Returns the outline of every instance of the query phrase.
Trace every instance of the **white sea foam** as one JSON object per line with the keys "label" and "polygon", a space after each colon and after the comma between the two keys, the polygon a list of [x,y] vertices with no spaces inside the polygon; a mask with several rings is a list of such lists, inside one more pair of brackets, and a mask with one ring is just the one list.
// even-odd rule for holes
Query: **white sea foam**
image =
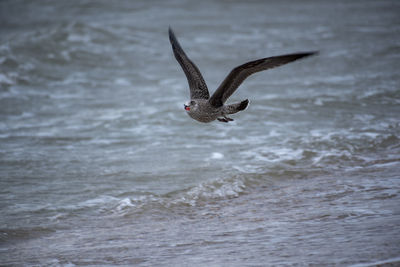
{"label": "white sea foam", "polygon": [[177,203],[182,201],[187,203],[191,205],[195,205],[199,201],[207,201],[218,198],[225,198],[236,197],[245,190],[246,186],[243,179],[236,177],[231,177],[231,178],[211,180],[211,181],[204,182],[192,188],[181,196],[181,197],[173,202]]}
{"label": "white sea foam", "polygon": [[117,207],[116,206],[117,211],[121,211],[131,207],[134,207],[135,205],[130,198],[125,198],[121,200],[120,200]]}
{"label": "white sea foam", "polygon": [[78,204],[79,207],[90,207],[101,206],[105,204],[115,203],[119,201],[119,199],[115,197],[107,195],[103,195],[92,199],[89,199]]}
{"label": "white sea foam", "polygon": [[61,50],[61,55],[64,60],[69,61],[71,60],[70,52],[67,50],[63,50],[62,52]]}
{"label": "white sea foam", "polygon": [[314,104],[318,106],[323,106],[324,105],[324,101],[320,98],[317,98],[314,100]]}
{"label": "white sea foam", "polygon": [[1,73],[0,74],[0,85],[1,83],[10,85],[15,84],[15,83],[14,79],[10,78],[8,75]]}
{"label": "white sea foam", "polygon": [[91,42],[92,39],[91,38],[88,34],[81,34],[75,33],[72,33],[68,34],[67,40],[71,42],[78,42],[87,43]]}
{"label": "white sea foam", "polygon": [[124,78],[116,78],[114,81],[116,85],[123,86],[130,86],[132,85],[130,81]]}
{"label": "white sea foam", "polygon": [[224,155],[221,153],[217,152],[213,152],[211,155],[211,159],[220,159],[224,158]]}
{"label": "white sea foam", "polygon": [[271,147],[260,147],[262,148],[258,148],[251,150],[240,152],[241,155],[248,160],[252,160],[264,162],[270,162],[270,163],[283,161],[290,160],[299,159],[301,158],[303,153],[303,149],[294,149],[279,147],[281,148]]}

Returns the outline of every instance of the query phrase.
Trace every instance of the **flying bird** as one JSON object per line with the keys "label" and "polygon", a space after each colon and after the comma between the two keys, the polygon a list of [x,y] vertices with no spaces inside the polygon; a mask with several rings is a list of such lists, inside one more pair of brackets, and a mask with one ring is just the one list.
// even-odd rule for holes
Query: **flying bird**
{"label": "flying bird", "polygon": [[248,62],[234,68],[223,81],[211,97],[206,84],[201,73],[197,67],[188,57],[183,50],[174,34],[173,30],[169,27],[169,37],[173,52],[176,59],[182,68],[188,81],[190,90],[190,100],[184,104],[184,108],[190,117],[200,122],[207,123],[216,120],[223,122],[234,121],[227,116],[243,110],[248,106],[249,100],[247,99],[237,103],[226,105],[225,102],[235,91],[247,77],[254,73],[273,68],[283,65],[302,58],[316,54],[318,52],[308,52],[289,54],[264,58]]}

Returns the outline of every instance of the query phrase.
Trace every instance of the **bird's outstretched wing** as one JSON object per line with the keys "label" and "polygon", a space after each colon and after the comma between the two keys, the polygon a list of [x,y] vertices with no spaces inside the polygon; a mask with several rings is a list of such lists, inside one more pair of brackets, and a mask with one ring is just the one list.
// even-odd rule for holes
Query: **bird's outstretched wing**
{"label": "bird's outstretched wing", "polygon": [[190,92],[190,99],[209,99],[209,92],[206,84],[198,68],[186,55],[175,36],[173,30],[169,27],[169,36],[170,42],[172,46],[173,52],[176,59],[181,66],[187,78],[189,84]]}
{"label": "bird's outstretched wing", "polygon": [[260,59],[243,64],[233,69],[225,79],[214,93],[209,100],[210,104],[215,107],[219,107],[223,105],[227,99],[231,96],[244,80],[249,76],[254,73],[269,69],[280,66],[299,59],[305,57],[318,53],[316,52],[306,52],[304,53],[297,53],[271,57]]}

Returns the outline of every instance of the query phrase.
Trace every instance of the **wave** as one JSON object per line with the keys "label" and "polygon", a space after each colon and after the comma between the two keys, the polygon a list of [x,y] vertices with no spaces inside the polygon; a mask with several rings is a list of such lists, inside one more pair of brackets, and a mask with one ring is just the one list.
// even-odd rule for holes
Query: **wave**
{"label": "wave", "polygon": [[369,263],[360,263],[352,265],[349,266],[351,267],[365,267],[382,266],[398,266],[396,265],[400,264],[400,257],[393,257],[395,258],[390,258],[385,260],[368,262]]}
{"label": "wave", "polygon": [[0,243],[10,242],[14,242],[28,240],[34,238],[42,237],[42,236],[51,234],[56,231],[55,230],[51,228],[43,227],[34,227],[30,228],[17,228],[13,229],[7,228],[0,228]]}
{"label": "wave", "polygon": [[113,214],[128,216],[149,211],[153,212],[172,211],[177,211],[183,208],[191,207],[202,206],[221,200],[225,200],[238,197],[243,194],[252,187],[259,183],[258,178],[254,177],[251,175],[236,175],[229,177],[215,179],[203,182],[197,185],[181,190],[175,191],[160,195],[149,193],[133,197],[127,197],[119,198],[108,211]]}

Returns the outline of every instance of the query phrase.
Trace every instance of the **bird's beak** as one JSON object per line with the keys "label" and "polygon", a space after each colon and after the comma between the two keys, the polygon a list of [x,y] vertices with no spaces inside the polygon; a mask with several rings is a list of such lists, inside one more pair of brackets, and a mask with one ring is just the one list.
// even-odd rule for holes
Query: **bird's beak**
{"label": "bird's beak", "polygon": [[186,111],[190,111],[190,107],[185,104],[184,103],[184,108]]}

